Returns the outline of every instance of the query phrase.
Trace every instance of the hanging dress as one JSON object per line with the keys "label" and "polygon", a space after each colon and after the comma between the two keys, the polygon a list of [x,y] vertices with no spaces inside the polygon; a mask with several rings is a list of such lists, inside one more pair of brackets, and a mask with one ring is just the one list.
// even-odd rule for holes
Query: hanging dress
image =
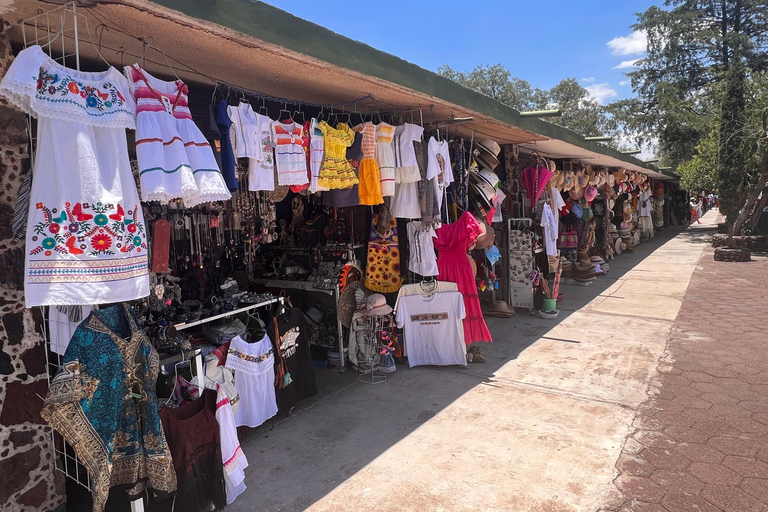
{"label": "hanging dress", "polygon": [[270,191],[274,190],[274,173],[273,142],[271,129],[272,121],[269,117],[254,112],[250,104],[242,102],[236,107],[228,106],[228,116],[232,124],[229,131],[233,151],[236,158],[248,158],[248,189],[252,191],[266,190]]}
{"label": "hanging dress", "polygon": [[71,446],[87,470],[90,478],[94,512],[103,510],[111,487],[123,486],[139,497],[146,486],[166,496],[176,490],[177,483],[170,452],[158,412],[155,388],[159,367],[159,357],[128,305],[120,304],[90,314],[80,325],[71,340],[43,405],[41,416],[56,429]]}
{"label": "hanging dress", "polygon": [[62,66],[47,56],[39,46],[32,46],[19,53],[0,83],[0,92],[25,112],[38,119],[37,140],[26,237],[24,286],[26,306],[94,304],[138,299],[149,295],[148,263],[146,231],[138,194],[130,167],[125,128],[134,129],[135,105],[125,78],[114,68],[98,73],[79,72]]}
{"label": "hanging dress", "polygon": [[240,405],[235,414],[235,422],[237,426],[257,427],[278,413],[275,391],[274,351],[271,340],[265,335],[263,339],[254,343],[248,343],[238,336],[232,339],[228,348],[225,366],[235,372],[235,385],[240,395]]}
{"label": "hanging dress", "polygon": [[217,108],[216,117],[216,121],[220,136],[220,157],[222,174],[229,190],[237,190],[239,181],[236,172],[237,162],[234,154],[231,131],[233,124],[228,114],[229,110],[228,104],[226,100],[221,100]]}
{"label": "hanging dress", "polygon": [[400,270],[400,253],[398,240],[397,223],[395,217],[391,218],[391,230],[384,238],[375,230],[378,223],[378,214],[372,220],[367,255],[367,263],[365,271],[365,286],[370,290],[381,293],[389,293],[398,291],[403,282]]}
{"label": "hanging dress", "polygon": [[383,122],[377,126],[376,135],[376,143],[375,156],[380,172],[380,187],[381,195],[385,197],[395,195],[395,160],[393,148],[393,142],[395,131],[395,127]]}
{"label": "hanging dress", "polygon": [[485,322],[479,300],[475,279],[468,256],[467,251],[475,242],[482,232],[480,225],[471,213],[465,212],[456,223],[450,224],[443,223],[440,228],[436,230],[437,236],[434,240],[434,246],[438,251],[438,258],[437,262],[439,271],[438,280],[455,282],[464,299],[466,316],[463,321],[466,345],[480,341],[491,342],[492,338]]}
{"label": "hanging dress", "polygon": [[125,68],[125,74],[129,81],[132,93],[136,101],[136,151],[139,168],[142,200],[167,202],[180,197],[188,208],[202,203],[229,199],[231,195],[217,164],[211,147],[193,120],[188,105],[188,87],[180,80],[170,82],[158,80],[135,64]]}
{"label": "hanging dress", "polygon": [[175,510],[189,512],[208,512],[221,510],[226,506],[227,500],[221,445],[221,430],[216,418],[217,392],[209,389],[204,389],[201,397],[183,403],[177,408],[164,407],[160,412],[160,416],[171,454],[178,484],[178,488],[174,501],[157,510]]}
{"label": "hanging dress", "polygon": [[303,185],[308,183],[306,154],[303,144],[303,125],[293,122],[285,123],[272,121],[272,134],[275,147],[275,155],[278,180],[278,185],[284,186]]}
{"label": "hanging dress", "polygon": [[327,189],[342,189],[349,188],[360,182],[346,156],[346,149],[355,142],[354,132],[345,124],[340,124],[335,130],[327,122],[321,121],[318,125],[318,129],[324,134],[325,153],[318,180],[318,186]]}
{"label": "hanging dress", "polygon": [[312,118],[310,126],[310,172],[311,174],[309,188],[310,193],[327,190],[327,189],[319,186],[318,183],[325,153],[325,142],[323,133],[319,128],[317,118]]}
{"label": "hanging dress", "polygon": [[355,131],[362,134],[362,150],[363,154],[358,168],[359,188],[358,192],[361,205],[377,205],[383,202],[380,186],[380,172],[379,167],[375,158],[376,146],[376,135],[377,127],[372,123],[364,123],[355,127]]}

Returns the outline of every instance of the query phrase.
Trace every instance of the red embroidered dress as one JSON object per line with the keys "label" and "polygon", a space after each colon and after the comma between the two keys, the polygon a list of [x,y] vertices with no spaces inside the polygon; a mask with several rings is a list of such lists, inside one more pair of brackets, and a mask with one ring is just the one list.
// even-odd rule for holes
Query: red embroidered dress
{"label": "red embroidered dress", "polygon": [[136,150],[139,169],[142,200],[166,202],[180,197],[188,208],[206,202],[230,199],[231,195],[220,171],[211,147],[193,120],[188,105],[188,88],[182,81],[168,82],[155,78],[135,64],[124,69],[129,82],[132,94],[136,101]]}
{"label": "red embroidered dress", "polygon": [[27,307],[42,305],[73,305],[128,301],[148,296],[149,288],[146,232],[138,195],[129,162],[125,128],[134,129],[135,106],[125,79],[114,67],[99,73],[81,72],[64,67],[48,57],[38,45],[22,51],[16,58],[0,84],[0,92],[27,113],[38,119],[37,138],[26,240],[25,297]]}

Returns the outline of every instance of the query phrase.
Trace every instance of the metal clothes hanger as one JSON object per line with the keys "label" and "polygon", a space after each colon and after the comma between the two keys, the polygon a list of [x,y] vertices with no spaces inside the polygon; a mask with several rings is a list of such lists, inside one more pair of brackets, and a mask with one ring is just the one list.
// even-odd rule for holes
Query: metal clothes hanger
{"label": "metal clothes hanger", "polygon": [[301,121],[302,126],[306,121],[306,117],[301,109],[302,104],[300,102],[299,104],[298,109],[294,112],[291,118],[292,122],[297,122],[295,118],[297,114],[301,114],[302,118],[302,123]]}
{"label": "metal clothes hanger", "polygon": [[263,97],[262,99],[262,104],[259,108],[259,113],[265,116],[268,116],[268,109],[266,106],[266,101]]}
{"label": "metal clothes hanger", "polygon": [[287,108],[287,102],[284,102],[284,108],[280,110],[279,114],[278,115],[278,122],[280,122],[282,117],[283,112],[285,112],[286,113],[288,118],[292,120],[290,111]]}

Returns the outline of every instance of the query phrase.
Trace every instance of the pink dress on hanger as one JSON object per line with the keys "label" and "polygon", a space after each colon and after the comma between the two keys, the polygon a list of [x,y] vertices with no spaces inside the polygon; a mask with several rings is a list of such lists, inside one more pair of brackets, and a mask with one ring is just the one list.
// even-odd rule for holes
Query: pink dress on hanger
{"label": "pink dress on hanger", "polygon": [[437,236],[434,240],[434,246],[438,251],[438,257],[437,261],[439,273],[437,280],[456,282],[463,297],[466,314],[463,323],[466,345],[480,341],[491,342],[492,338],[485,322],[480,304],[475,281],[467,251],[475,242],[482,231],[480,225],[472,214],[465,212],[454,224],[443,224],[436,232]]}

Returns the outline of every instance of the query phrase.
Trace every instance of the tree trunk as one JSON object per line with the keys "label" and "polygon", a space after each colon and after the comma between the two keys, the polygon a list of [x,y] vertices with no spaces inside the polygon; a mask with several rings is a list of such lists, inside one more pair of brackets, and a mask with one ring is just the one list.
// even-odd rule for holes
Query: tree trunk
{"label": "tree trunk", "polygon": [[[731,246],[734,234],[739,234],[742,226],[752,212],[752,208],[760,194],[766,187],[768,180],[768,148],[764,148],[764,151],[760,167],[761,176],[758,183],[734,222],[730,225],[729,230],[728,246]],[[758,147],[760,147],[760,142],[768,142],[768,109],[764,109],[762,113],[762,132]],[[762,208],[755,211],[754,216],[759,217],[762,212]],[[761,201],[763,208],[766,201],[765,195]]]}
{"label": "tree trunk", "polygon": [[768,186],[762,190],[762,197],[755,210],[751,217],[749,219],[747,223],[753,229],[757,227],[760,220],[762,216],[764,210],[768,204]]}

